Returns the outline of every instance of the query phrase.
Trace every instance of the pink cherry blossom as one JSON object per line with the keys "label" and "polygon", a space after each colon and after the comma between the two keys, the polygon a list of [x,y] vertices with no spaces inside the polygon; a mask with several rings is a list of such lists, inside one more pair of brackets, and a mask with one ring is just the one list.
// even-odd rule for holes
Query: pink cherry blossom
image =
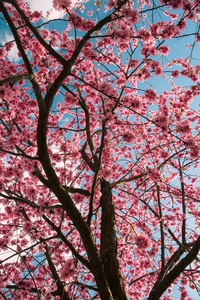
{"label": "pink cherry blossom", "polygon": [[148,174],[150,180],[157,183],[160,181],[161,181],[161,176],[158,170],[154,168],[150,169],[150,170]]}
{"label": "pink cherry blossom", "polygon": [[[200,279],[198,254],[200,247],[199,227],[200,223],[200,188],[198,182],[200,163],[200,122],[199,105],[200,87],[199,83],[200,67],[198,57],[200,37],[197,24],[200,16],[199,0],[85,1],[54,0],[46,18],[41,6],[34,12],[31,1],[0,1],[1,27],[12,33],[12,38],[6,42],[2,39],[0,49],[0,248],[1,255],[0,274],[0,294],[3,299],[121,299],[146,300],[159,299],[172,300],[175,291],[177,299],[194,299],[194,289],[198,290]],[[55,15],[57,19],[48,19]]]}
{"label": "pink cherry blossom", "polygon": [[23,228],[24,232],[28,233],[28,231],[29,233],[32,228],[32,225],[28,220],[25,224],[24,222]]}
{"label": "pink cherry blossom", "polygon": [[177,70],[173,71],[172,70],[171,77],[174,78],[178,78],[179,74],[179,71]]}
{"label": "pink cherry blossom", "polygon": [[67,7],[71,5],[71,1],[69,0],[53,0],[53,7],[57,10],[61,10],[65,7]]}
{"label": "pink cherry blossom", "polygon": [[158,46],[159,53],[162,55],[168,55],[170,51],[170,50],[168,46],[160,46],[159,48]]}
{"label": "pink cherry blossom", "polygon": [[195,38],[195,42],[200,42],[200,35],[196,35]]}
{"label": "pink cherry blossom", "polygon": [[109,180],[112,176],[113,173],[111,169],[106,167],[104,167],[101,173],[103,178],[106,180]]}
{"label": "pink cherry blossom", "polygon": [[61,280],[65,281],[73,277],[76,273],[76,272],[73,259],[68,259],[65,263],[60,272],[60,276]]}
{"label": "pink cherry blossom", "polygon": [[150,104],[156,101],[157,94],[156,94],[155,90],[150,89],[146,89],[146,93],[145,96],[148,101],[149,105]]}
{"label": "pink cherry blossom", "polygon": [[123,141],[126,143],[132,143],[134,141],[135,137],[135,136],[132,132],[126,131],[126,132],[122,134]]}
{"label": "pink cherry blossom", "polygon": [[137,235],[133,238],[133,239],[138,248],[142,250],[143,249],[149,248],[150,246],[150,241],[148,237],[141,234]]}
{"label": "pink cherry blossom", "polygon": [[150,41],[151,37],[151,35],[148,30],[147,30],[143,27],[138,31],[138,35],[142,41],[143,40],[146,44],[147,43]]}

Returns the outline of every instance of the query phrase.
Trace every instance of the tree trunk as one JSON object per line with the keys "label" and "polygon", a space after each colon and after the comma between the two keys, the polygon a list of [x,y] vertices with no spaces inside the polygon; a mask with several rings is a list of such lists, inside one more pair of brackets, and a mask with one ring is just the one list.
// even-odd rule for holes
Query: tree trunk
{"label": "tree trunk", "polygon": [[114,299],[117,300],[123,300],[127,299],[125,292],[122,278],[119,266],[117,251],[117,242],[115,222],[115,216],[114,205],[112,201],[112,195],[110,183],[104,180],[103,180],[101,184],[101,190],[102,196],[101,194],[100,204],[102,209],[101,228],[101,249],[100,247],[101,258],[105,274],[106,274],[107,280]]}

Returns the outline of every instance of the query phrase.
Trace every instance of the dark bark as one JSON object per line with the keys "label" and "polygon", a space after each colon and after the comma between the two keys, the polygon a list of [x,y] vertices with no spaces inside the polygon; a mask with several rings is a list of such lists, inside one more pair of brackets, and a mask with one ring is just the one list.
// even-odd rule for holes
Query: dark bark
{"label": "dark bark", "polygon": [[48,161],[43,161],[43,166],[46,170],[48,169],[49,180],[51,189],[57,197],[60,202],[61,203],[77,229],[79,232],[84,244],[88,257],[90,263],[93,271],[93,274],[97,283],[98,289],[101,299],[106,300],[113,300],[113,298],[102,267],[100,259],[93,237],[92,233],[89,227],[82,217],[80,213],[77,209],[66,190],[57,182],[55,172],[53,175],[53,168],[50,173],[50,170],[52,166],[48,165]]}
{"label": "dark bark", "polygon": [[123,300],[127,299],[124,288],[122,277],[120,270],[117,252],[117,242],[115,220],[115,216],[114,205],[112,201],[112,195],[110,183],[104,180],[103,180],[101,184],[101,191],[102,195],[100,200],[100,204],[102,209],[101,228],[101,246],[100,251],[101,255],[101,259],[106,277],[112,293],[114,300]]}
{"label": "dark bark", "polygon": [[196,258],[200,249],[200,236],[199,236],[194,245],[187,255],[168,273],[163,278],[159,283],[160,284],[155,284],[155,285],[150,294],[148,298],[148,300],[159,300],[162,295],[167,289],[173,283],[175,279],[179,277],[180,274],[184,271],[187,266],[193,262]]}
{"label": "dark bark", "polygon": [[45,248],[46,248],[45,256],[46,256],[50,269],[52,273],[52,275],[56,283],[57,287],[57,292],[56,290],[57,295],[59,295],[61,299],[66,300],[71,300],[71,299],[66,291],[65,292],[64,286],[61,280],[60,279],[59,274],[58,274],[54,264],[51,258],[51,256],[49,252],[47,245]]}

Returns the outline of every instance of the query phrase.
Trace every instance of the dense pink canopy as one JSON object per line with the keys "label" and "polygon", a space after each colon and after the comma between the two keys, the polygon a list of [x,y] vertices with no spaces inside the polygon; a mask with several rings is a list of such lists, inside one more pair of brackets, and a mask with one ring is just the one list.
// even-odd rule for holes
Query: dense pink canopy
{"label": "dense pink canopy", "polygon": [[[0,267],[0,299],[63,299],[144,300],[197,299],[200,288],[200,267],[198,255],[200,248],[199,228],[200,224],[200,189],[199,178],[200,150],[199,79],[200,5],[200,0],[91,1],[84,3],[65,0],[53,0],[53,7],[60,12],[60,19],[49,20],[40,10],[33,12],[26,2],[21,0],[0,0],[2,32],[12,33],[12,40],[0,45]],[[11,55],[14,51],[18,56],[13,60]]]}

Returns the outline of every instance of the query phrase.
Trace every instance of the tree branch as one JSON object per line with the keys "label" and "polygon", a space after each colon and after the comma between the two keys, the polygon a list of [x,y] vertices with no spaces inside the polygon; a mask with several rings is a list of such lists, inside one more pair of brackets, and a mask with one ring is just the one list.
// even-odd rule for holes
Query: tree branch
{"label": "tree branch", "polygon": [[35,77],[35,75],[31,73],[32,74],[22,74],[8,77],[4,79],[0,80],[0,86],[11,82],[16,82],[20,80],[26,79],[33,80]]}
{"label": "tree branch", "polygon": [[56,231],[58,235],[61,239],[68,247],[74,256],[84,265],[92,272],[92,267],[88,261],[79,254],[73,246],[71,242],[69,242],[65,236],[63,234],[59,228],[48,218],[44,215],[43,214],[43,219]]}
{"label": "tree branch", "polygon": [[[38,32],[36,28],[32,25],[28,18],[25,14],[20,8],[16,1],[14,0],[9,0],[9,4],[10,2],[15,8],[21,17],[24,22],[25,22],[27,27],[30,29],[37,39],[42,46],[54,57],[63,65],[66,63],[66,60],[58,53],[46,42],[45,41]],[[6,0],[3,2],[7,2],[7,0]]]}
{"label": "tree branch", "polygon": [[[0,9],[2,12],[8,24],[13,35],[19,51],[25,64],[27,70],[29,74],[32,74],[32,79],[30,78],[38,103],[38,105],[42,108],[44,108],[44,104],[40,88],[35,76],[28,58],[24,50],[20,40],[19,36],[15,27],[4,5],[2,1],[0,1]],[[14,2],[12,0],[10,1]]]}
{"label": "tree branch", "polygon": [[193,262],[196,258],[200,249],[200,236],[199,236],[194,245],[188,254],[168,273],[164,277],[160,283],[153,288],[148,298],[148,300],[159,300],[162,295],[171,284],[173,283],[175,279],[179,277],[180,274],[184,271],[187,266]]}
{"label": "tree branch", "polygon": [[161,243],[161,274],[164,270],[165,262],[165,245],[164,234],[163,225],[162,214],[162,210],[160,196],[160,190],[158,184],[157,187],[157,193],[158,203],[160,218],[160,227]]}

